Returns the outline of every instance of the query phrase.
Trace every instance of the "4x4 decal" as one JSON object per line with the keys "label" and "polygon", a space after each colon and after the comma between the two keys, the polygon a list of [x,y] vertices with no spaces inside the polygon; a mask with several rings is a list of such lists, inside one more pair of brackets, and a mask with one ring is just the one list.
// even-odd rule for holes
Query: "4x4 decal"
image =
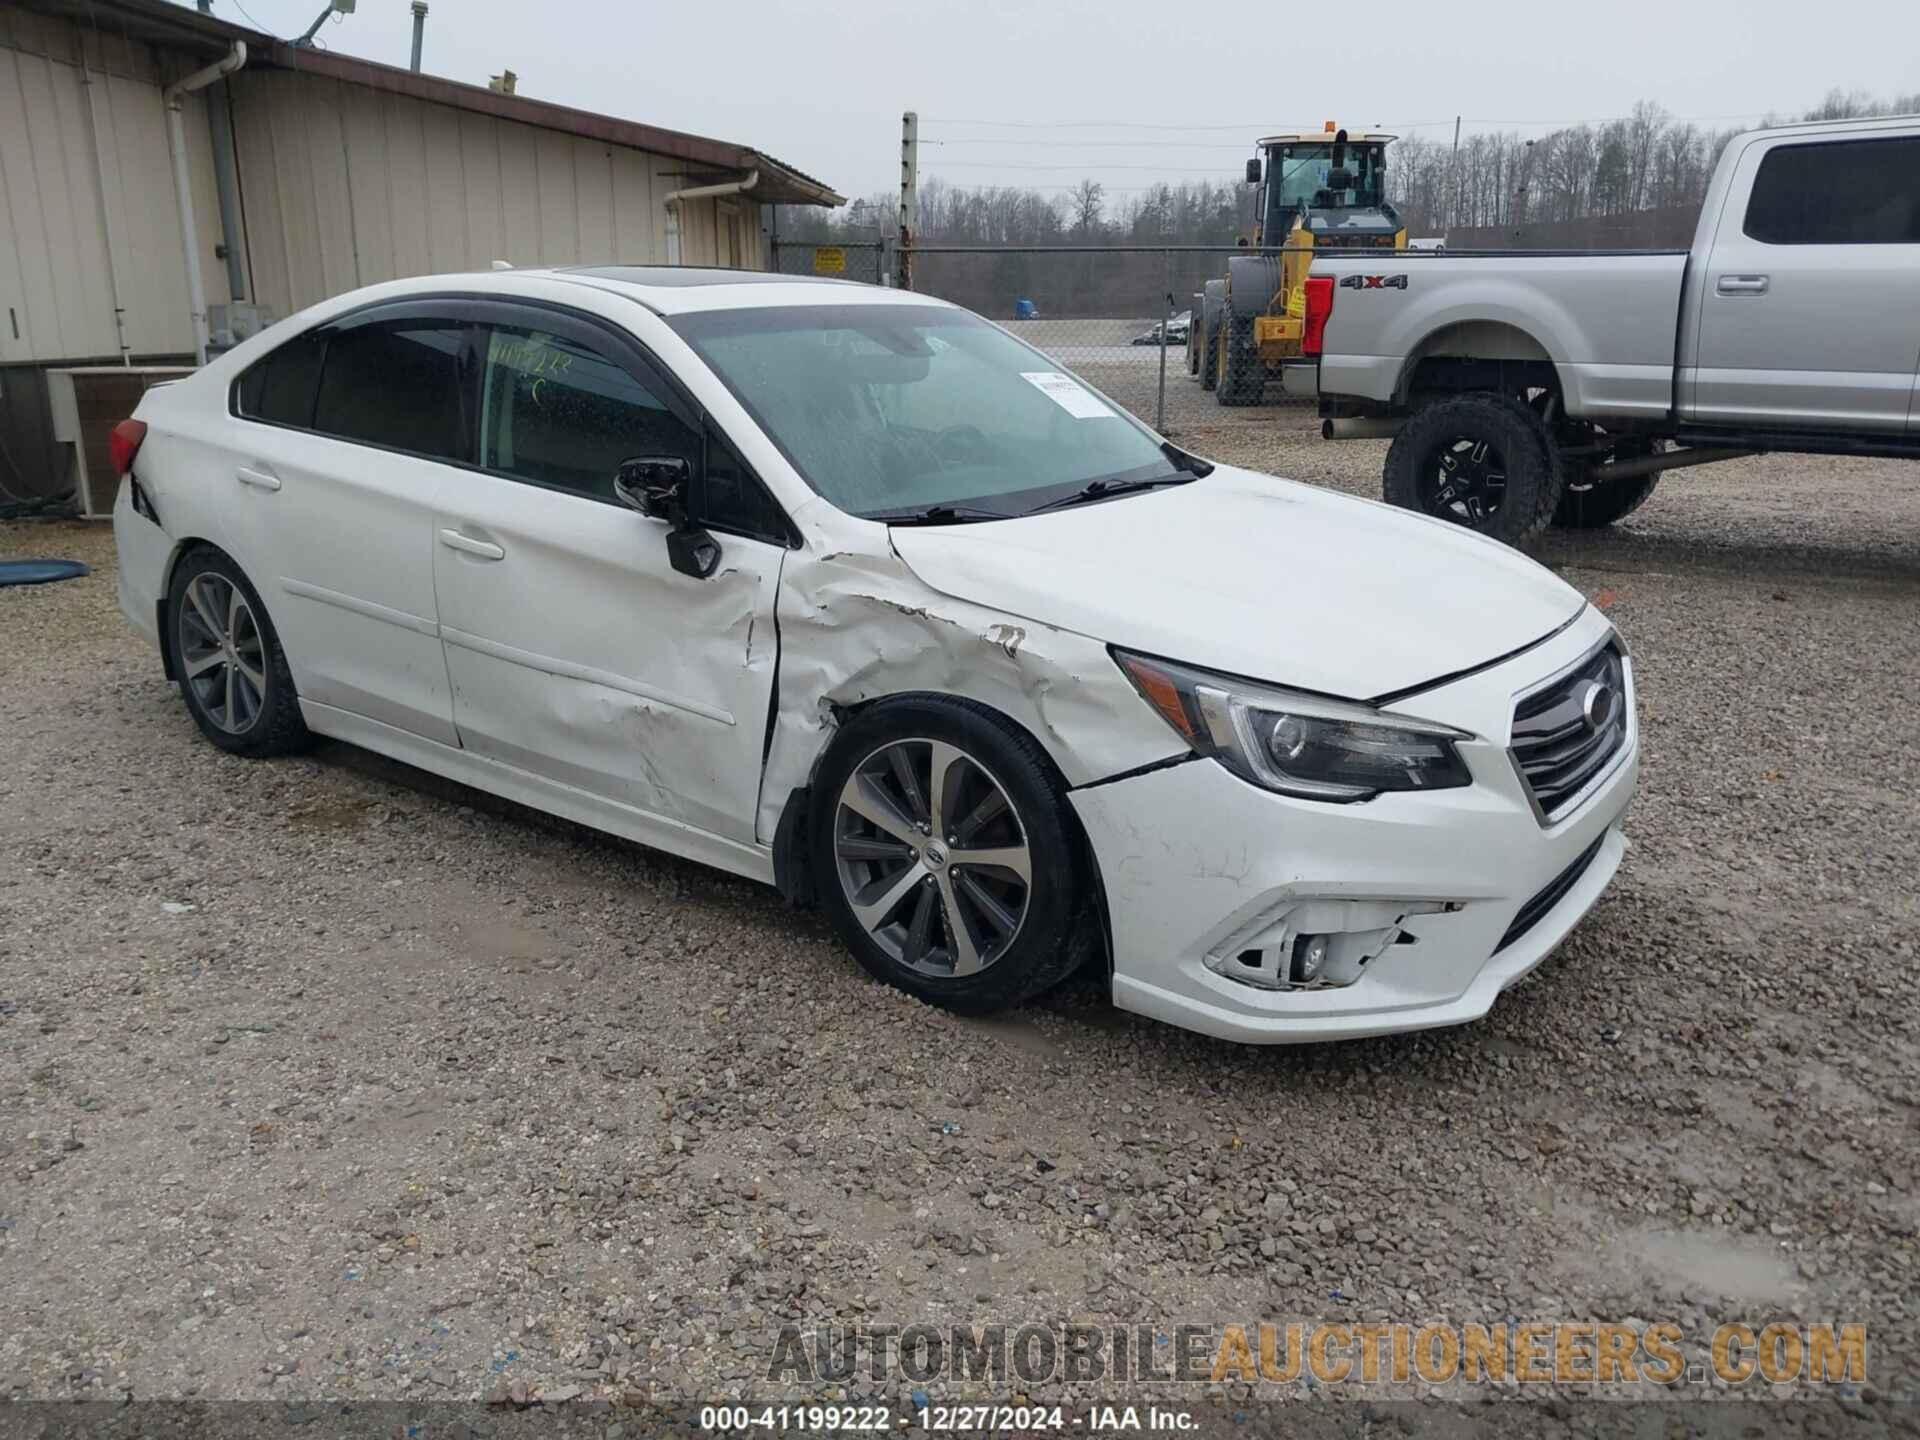
{"label": "4x4 decal", "polygon": [[1341,288],[1364,289],[1393,289],[1406,290],[1408,286],[1408,276],[1403,273],[1391,275],[1366,275],[1352,274],[1342,277],[1339,282]]}

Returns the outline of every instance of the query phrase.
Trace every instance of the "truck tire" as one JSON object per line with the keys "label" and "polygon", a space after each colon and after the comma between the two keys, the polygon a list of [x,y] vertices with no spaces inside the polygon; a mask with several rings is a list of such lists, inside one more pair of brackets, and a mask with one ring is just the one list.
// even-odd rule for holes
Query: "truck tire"
{"label": "truck tire", "polygon": [[1203,293],[1203,341],[1200,360],[1200,376],[1204,390],[1212,391],[1216,388],[1219,374],[1219,334],[1225,307],[1225,279],[1206,281]]}
{"label": "truck tire", "polygon": [[1222,366],[1215,397],[1222,406],[1249,406],[1259,404],[1263,398],[1266,375],[1265,367],[1258,354],[1253,335],[1253,319],[1230,311],[1223,319],[1224,331]]}
{"label": "truck tire", "polygon": [[1518,547],[1538,535],[1554,514],[1565,487],[1565,476],[1545,423],[1521,400],[1487,392],[1439,396],[1419,408],[1397,434],[1387,454],[1382,481],[1385,501],[1463,526]]}
{"label": "truck tire", "polygon": [[[1567,486],[1551,518],[1556,528],[1577,529],[1604,528],[1634,512],[1651,496],[1663,472],[1611,480],[1592,480],[1579,471],[1569,474]],[[1667,442],[1660,438],[1628,436],[1601,458],[1601,463],[1638,458],[1665,451]]]}
{"label": "truck tire", "polygon": [[1192,297],[1187,333],[1186,352],[1186,367],[1189,376],[1198,376],[1200,369],[1200,358],[1202,346],[1202,319],[1204,312],[1204,295],[1197,291]]}

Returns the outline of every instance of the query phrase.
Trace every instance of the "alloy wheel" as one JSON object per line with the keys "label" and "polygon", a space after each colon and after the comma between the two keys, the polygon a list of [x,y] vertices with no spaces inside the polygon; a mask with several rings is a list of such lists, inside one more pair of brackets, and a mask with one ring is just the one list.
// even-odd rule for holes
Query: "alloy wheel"
{"label": "alloy wheel", "polygon": [[1007,953],[1025,921],[1031,893],[1032,865],[1025,830],[1005,788],[984,765],[958,747],[940,740],[904,739],[880,746],[854,767],[838,795],[834,829],[834,863],[845,896],[856,920],[887,955],[917,973],[938,978],[964,978],[986,969]]}
{"label": "alloy wheel", "polygon": [[1430,452],[1420,478],[1422,506],[1428,514],[1479,529],[1501,508],[1507,488],[1507,464],[1501,452],[1485,439],[1463,436],[1441,442]]}
{"label": "alloy wheel", "polygon": [[249,730],[261,714],[266,697],[265,647],[256,618],[242,590],[225,576],[209,571],[195,576],[184,589],[178,624],[179,663],[183,682],[191,688],[203,714],[218,728],[233,735]]}

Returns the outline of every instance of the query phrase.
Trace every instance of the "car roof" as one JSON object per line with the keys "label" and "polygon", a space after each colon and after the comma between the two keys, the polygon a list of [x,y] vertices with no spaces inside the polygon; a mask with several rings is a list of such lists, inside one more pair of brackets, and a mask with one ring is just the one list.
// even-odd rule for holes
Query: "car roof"
{"label": "car roof", "polygon": [[596,265],[518,272],[586,285],[627,295],[663,315],[708,310],[816,305],[873,304],[946,305],[935,298],[837,278],[694,266]]}

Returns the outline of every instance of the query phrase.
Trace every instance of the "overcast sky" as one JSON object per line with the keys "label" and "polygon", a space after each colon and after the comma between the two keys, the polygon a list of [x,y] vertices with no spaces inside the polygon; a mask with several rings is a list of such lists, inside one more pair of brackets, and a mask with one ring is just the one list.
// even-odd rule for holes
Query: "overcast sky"
{"label": "overcast sky", "polygon": [[[1454,114],[1472,128],[1545,128],[1620,115],[1643,97],[1709,127],[1810,107],[1832,86],[1884,94],[1920,92],[1920,14],[1912,0],[1855,0],[1814,10],[1786,0],[1613,0],[1590,4],[1380,0],[1340,6],[1287,6],[1272,0],[729,0],[666,4],[644,0],[431,0],[423,69],[473,84],[511,66],[522,94],[756,146],[856,197],[897,186],[900,111],[920,113],[923,173],[961,184],[1011,183],[1066,187],[1089,174],[1118,194],[1162,179],[1235,177],[1259,132],[1339,123],[1450,139]],[[412,28],[408,0],[357,0],[357,12],[321,28],[330,49],[404,66]],[[323,0],[215,0],[215,14],[288,37],[306,28]]]}

